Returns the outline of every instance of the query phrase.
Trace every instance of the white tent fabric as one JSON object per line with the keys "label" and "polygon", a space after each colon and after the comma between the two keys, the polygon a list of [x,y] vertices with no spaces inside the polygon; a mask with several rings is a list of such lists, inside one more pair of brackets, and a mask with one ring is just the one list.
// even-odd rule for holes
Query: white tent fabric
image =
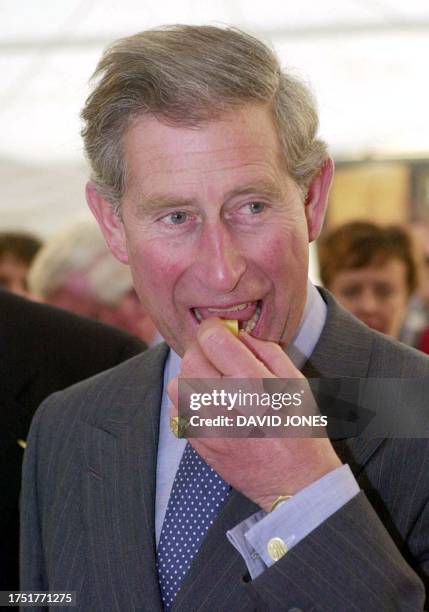
{"label": "white tent fabric", "polygon": [[233,24],[273,42],[283,62],[310,83],[319,103],[322,136],[327,140],[335,156],[360,157],[383,156],[427,156],[429,152],[429,84],[427,62],[429,55],[429,1],[423,0],[337,0],[264,1],[244,0],[161,0],[155,3],[144,0],[70,0],[63,2],[52,0],[18,3],[13,0],[0,0],[0,177],[2,188],[0,227],[24,227],[47,235],[84,210],[83,184],[86,173],[79,134],[79,112],[88,90],[87,83],[103,48],[117,38],[148,27],[169,23],[196,23]]}

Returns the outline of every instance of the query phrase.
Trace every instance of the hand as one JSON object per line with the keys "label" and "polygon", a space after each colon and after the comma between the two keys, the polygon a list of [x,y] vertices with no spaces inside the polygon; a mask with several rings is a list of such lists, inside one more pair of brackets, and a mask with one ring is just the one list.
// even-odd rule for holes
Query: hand
{"label": "hand", "polygon": [[[273,503],[279,495],[292,495],[342,464],[328,438],[192,438],[188,440],[199,454],[232,486],[257,504],[266,511],[270,511]],[[220,319],[213,318],[202,322],[199,327],[196,341],[184,354],[180,376],[170,382],[168,392],[173,404],[172,416],[177,416],[178,390],[178,378],[266,378],[301,379],[310,396],[311,391],[305,378],[295,367],[279,345],[270,342],[258,340],[242,332],[238,339],[224,326]]]}

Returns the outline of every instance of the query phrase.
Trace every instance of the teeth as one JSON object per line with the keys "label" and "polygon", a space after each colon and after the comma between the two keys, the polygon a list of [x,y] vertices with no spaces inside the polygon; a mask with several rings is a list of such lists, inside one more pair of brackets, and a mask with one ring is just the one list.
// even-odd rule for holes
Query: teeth
{"label": "teeth", "polygon": [[250,333],[254,328],[259,319],[261,312],[261,306],[260,302],[258,302],[257,307],[254,314],[249,321],[247,321],[243,328],[244,332]]}
{"label": "teeth", "polygon": [[250,303],[245,303],[235,306],[228,307],[222,308],[208,308],[206,309],[210,312],[218,312],[227,311],[225,312],[241,311],[247,308],[249,304]]}
{"label": "teeth", "polygon": [[[261,312],[261,304],[258,300],[255,312],[251,318],[251,319],[245,322],[239,322],[240,328],[247,332],[247,333],[251,333],[255,327],[259,319]],[[218,312],[227,311],[225,312],[239,311],[243,310],[248,307],[249,303],[245,303],[237,306],[226,308],[207,308],[207,311],[212,312]],[[198,322],[200,323],[203,319],[201,314],[198,309],[199,308],[194,308],[193,311]]]}

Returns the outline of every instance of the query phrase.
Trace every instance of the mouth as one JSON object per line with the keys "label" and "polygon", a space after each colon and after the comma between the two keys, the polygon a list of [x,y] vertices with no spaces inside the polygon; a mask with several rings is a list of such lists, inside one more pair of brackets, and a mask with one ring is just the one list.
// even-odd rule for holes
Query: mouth
{"label": "mouth", "polygon": [[216,306],[204,307],[192,307],[191,311],[198,324],[203,320],[213,317],[218,317],[222,319],[234,319],[238,321],[239,329],[245,331],[249,334],[254,331],[259,321],[262,309],[262,300],[256,300],[258,301],[248,302],[232,305],[220,307]]}

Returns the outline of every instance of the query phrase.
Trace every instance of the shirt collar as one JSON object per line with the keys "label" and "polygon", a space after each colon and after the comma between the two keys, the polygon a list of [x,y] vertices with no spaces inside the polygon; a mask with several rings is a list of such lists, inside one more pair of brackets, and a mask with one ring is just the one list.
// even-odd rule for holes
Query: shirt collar
{"label": "shirt collar", "polygon": [[327,307],[319,292],[310,280],[307,281],[307,298],[303,314],[300,323],[294,336],[291,342],[285,350],[286,353],[298,369],[302,368],[304,364],[310,357],[319,339],[326,321],[327,311]]}

